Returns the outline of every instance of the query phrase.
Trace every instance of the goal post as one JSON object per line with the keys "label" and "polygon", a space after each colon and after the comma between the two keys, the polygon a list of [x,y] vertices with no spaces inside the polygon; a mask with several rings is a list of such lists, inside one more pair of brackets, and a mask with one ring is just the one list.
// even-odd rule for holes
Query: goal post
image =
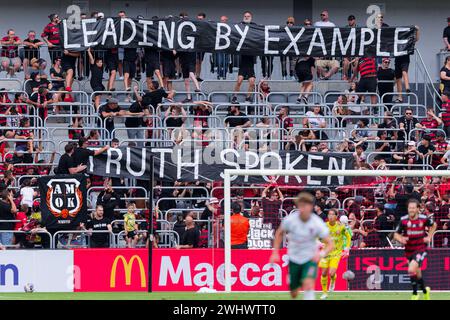
{"label": "goal post", "polygon": [[450,177],[450,171],[444,170],[290,170],[268,169],[226,169],[223,176],[224,180],[224,276],[225,292],[232,292],[231,275],[232,270],[231,251],[231,180],[233,176],[296,176],[328,177],[332,176],[337,177]]}

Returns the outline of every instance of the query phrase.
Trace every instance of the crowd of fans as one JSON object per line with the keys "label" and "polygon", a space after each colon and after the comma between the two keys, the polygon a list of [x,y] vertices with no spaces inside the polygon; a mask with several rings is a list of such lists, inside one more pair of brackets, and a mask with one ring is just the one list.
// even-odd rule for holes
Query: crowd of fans
{"label": "crowd of fans", "polygon": [[[283,78],[296,79],[300,84],[296,102],[276,105],[267,100],[271,92],[269,79],[275,66],[273,57],[260,57],[263,78],[257,83],[255,73],[255,57],[215,53],[211,55],[211,68],[221,80],[235,67],[239,68],[237,81],[228,103],[220,105],[213,101],[195,100],[201,93],[203,53],[160,51],[154,49],[114,48],[105,50],[94,48],[82,53],[62,50],[59,32],[60,16],[51,14],[39,40],[32,30],[23,42],[11,28],[2,40],[1,66],[9,79],[24,71],[24,92],[11,93],[0,89],[0,245],[20,247],[51,246],[41,222],[37,177],[44,175],[85,173],[89,157],[99,155],[124,143],[115,130],[119,119],[123,118],[129,145],[141,147],[161,138],[157,130],[168,129],[170,146],[191,142],[204,147],[219,143],[216,130],[227,129],[232,148],[250,151],[296,150],[313,153],[352,153],[356,169],[368,170],[411,169],[446,169],[450,159],[450,147],[447,141],[450,131],[450,55],[440,71],[439,106],[424,106],[410,102],[412,96],[408,74],[410,56],[397,57],[393,63],[389,58],[353,57],[334,58],[316,57],[289,57],[280,59]],[[88,180],[90,217],[77,229],[87,231],[90,247],[110,247],[112,234],[122,233],[126,247],[149,245],[148,224],[150,214],[155,214],[153,246],[177,246],[181,248],[223,246],[223,189],[220,181],[190,183],[159,181],[155,189],[155,213],[150,213],[147,201],[146,182],[89,175]],[[421,201],[423,213],[435,217],[440,230],[447,230],[450,216],[450,186],[445,178],[424,179],[372,179],[354,182],[353,186],[336,187],[314,190],[316,197],[315,212],[326,221],[329,208],[338,209],[341,216],[346,216],[353,233],[353,247],[390,246],[390,232],[403,213],[407,198],[414,197]],[[269,185],[233,186],[233,247],[247,248],[248,218],[260,218],[276,229],[282,217],[295,209],[291,199],[300,190],[299,186],[279,185],[274,181]],[[42,130],[50,115],[69,115],[68,140],[63,153],[56,162],[57,150],[48,148]],[[349,89],[331,96],[333,101],[315,101],[314,80],[340,79]],[[88,79],[93,94],[88,111],[77,103],[77,95],[72,90],[75,79]],[[76,234],[68,234],[57,240],[60,246],[86,245],[85,239]],[[306,19],[301,26],[333,27],[328,11],[324,10],[316,23]],[[184,100],[176,103],[172,80],[184,78]],[[447,238],[443,233],[436,236],[435,246],[448,246]],[[93,129],[86,130],[84,121],[91,116],[98,116]],[[115,93],[116,81],[123,81],[124,97]],[[146,88],[143,93],[133,80],[140,80],[144,73]],[[241,102],[239,94],[244,80],[248,80],[248,88]],[[243,23],[252,24],[253,14],[248,11],[243,14]],[[347,27],[358,27],[355,15],[349,15]],[[388,27],[380,14],[377,19],[377,28]],[[448,49],[450,18],[449,25],[444,31],[444,42]],[[215,116],[224,116],[222,125],[212,125]],[[41,54],[45,45],[51,61],[46,61]],[[90,17],[104,19],[104,13],[94,11]],[[298,25],[290,16],[285,23],[289,26]],[[195,19],[206,19],[205,13],[199,13]],[[180,13],[181,20],[188,18],[187,13]],[[228,17],[222,16],[219,21],[227,23]],[[118,15],[123,18],[127,14],[122,11]],[[165,241],[175,237],[175,242]]]}

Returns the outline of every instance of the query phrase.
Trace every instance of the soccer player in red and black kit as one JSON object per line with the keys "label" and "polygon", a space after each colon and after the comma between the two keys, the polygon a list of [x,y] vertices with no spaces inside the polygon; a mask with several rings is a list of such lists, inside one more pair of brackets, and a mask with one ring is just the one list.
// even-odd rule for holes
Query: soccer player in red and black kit
{"label": "soccer player in red and black kit", "polygon": [[420,213],[420,204],[419,200],[413,198],[408,201],[407,206],[408,214],[402,217],[394,235],[394,239],[405,245],[405,254],[408,260],[408,273],[409,273],[413,290],[412,300],[418,300],[419,298],[417,291],[419,285],[423,293],[424,300],[430,300],[430,287],[426,287],[422,276],[421,265],[427,255],[427,246],[430,242],[436,229],[436,223],[429,217]]}

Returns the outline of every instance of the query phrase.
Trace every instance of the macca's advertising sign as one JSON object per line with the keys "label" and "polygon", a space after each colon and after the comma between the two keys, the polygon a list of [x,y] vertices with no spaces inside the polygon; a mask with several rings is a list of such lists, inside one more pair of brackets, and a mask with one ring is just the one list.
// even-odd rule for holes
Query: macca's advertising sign
{"label": "macca's advertising sign", "polygon": [[[75,291],[147,291],[147,273],[148,259],[147,250],[143,249],[85,249],[74,250],[74,259],[75,269],[79,272],[75,286]],[[153,251],[153,266],[152,279],[154,291],[196,291],[203,287],[211,287],[219,291],[224,290],[224,250],[198,249],[185,250],[165,249],[158,249]],[[283,251],[282,260],[279,264],[269,264],[271,250],[232,250],[232,289],[236,291],[287,291],[286,279],[287,275],[287,257]],[[336,290],[347,290],[346,282],[342,280],[341,275],[345,267],[344,262],[338,271],[338,279],[336,285]],[[318,278],[317,289],[321,288]]]}

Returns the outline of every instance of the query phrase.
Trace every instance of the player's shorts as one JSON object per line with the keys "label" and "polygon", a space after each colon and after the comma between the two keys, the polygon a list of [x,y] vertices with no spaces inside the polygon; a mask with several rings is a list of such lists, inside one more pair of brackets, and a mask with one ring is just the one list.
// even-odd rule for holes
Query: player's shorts
{"label": "player's shorts", "polygon": [[123,72],[129,74],[130,79],[131,78],[134,78],[136,74],[136,64],[134,61],[130,61],[124,60],[123,63]]}
{"label": "player's shorts", "polygon": [[255,74],[254,65],[253,63],[249,64],[243,64],[239,67],[238,76],[242,76],[245,80],[247,80],[251,78],[255,78]]}
{"label": "player's shorts", "polygon": [[418,263],[418,264],[420,268],[424,260],[427,256],[427,252],[425,251],[418,251],[409,256],[407,256],[408,262],[415,261]]}
{"label": "player's shorts", "polygon": [[311,278],[315,279],[317,275],[317,264],[312,261],[309,261],[303,264],[298,264],[291,261],[290,260],[288,270],[289,268],[289,278],[288,278],[290,290],[292,291],[297,289],[301,287],[303,282],[307,278]]}
{"label": "player's shorts", "polygon": [[174,79],[176,75],[176,66],[174,60],[166,59],[161,59],[161,62],[163,70],[163,76],[169,79]]}
{"label": "player's shorts", "polygon": [[377,78],[375,77],[364,77],[366,78],[361,78],[357,86],[356,91],[358,92],[365,93],[363,92],[375,93],[377,90]]}
{"label": "player's shorts", "polygon": [[320,268],[328,269],[329,268],[337,269],[340,261],[341,257],[340,255],[328,255],[320,260],[319,265]]}
{"label": "player's shorts", "polygon": [[129,239],[132,239],[138,234],[134,231],[129,231],[125,237]]}
{"label": "player's shorts", "polygon": [[396,57],[395,60],[395,78],[397,79],[401,79],[403,71],[408,72],[410,61],[410,57],[409,55],[405,55],[405,56]]}

